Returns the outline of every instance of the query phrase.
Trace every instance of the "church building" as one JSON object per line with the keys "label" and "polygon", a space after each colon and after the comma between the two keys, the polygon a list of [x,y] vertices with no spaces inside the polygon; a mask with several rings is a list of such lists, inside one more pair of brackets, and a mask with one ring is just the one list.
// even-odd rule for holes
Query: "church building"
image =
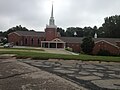
{"label": "church building", "polygon": [[[9,34],[8,35],[8,42],[11,43],[11,42],[15,44],[13,45],[22,46],[32,46],[44,48],[72,48],[73,51],[76,52],[81,52],[81,46],[80,48],[82,41],[83,38],[77,37],[61,37],[60,33],[58,32],[57,31],[57,25],[56,27],[55,22],[53,14],[53,4],[52,7],[51,16],[49,20],[49,25],[46,25],[45,32],[28,31],[19,31],[13,32]],[[120,54],[120,39],[108,38],[97,38],[97,35],[94,39],[95,42],[95,46],[93,50],[93,54],[97,54],[97,52],[101,49],[107,50],[114,54]]]}

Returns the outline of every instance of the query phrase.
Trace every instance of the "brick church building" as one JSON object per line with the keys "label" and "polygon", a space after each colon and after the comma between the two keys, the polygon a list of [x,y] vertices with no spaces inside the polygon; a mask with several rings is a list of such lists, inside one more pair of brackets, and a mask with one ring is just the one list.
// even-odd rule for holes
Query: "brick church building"
{"label": "brick church building", "polygon": [[[77,37],[61,37],[60,33],[58,32],[57,31],[57,26],[55,25],[55,21],[53,15],[53,6],[52,4],[52,9],[51,16],[49,21],[49,25],[46,25],[45,32],[28,31],[19,31],[13,32],[9,34],[8,35],[8,41],[9,43],[13,42],[15,44],[13,45],[22,46],[34,46],[44,48],[65,48],[70,47],[75,52],[81,52],[81,48],[80,48],[82,41],[83,38]],[[94,38],[95,44],[95,46],[93,50],[93,54],[95,54],[101,49],[107,50],[112,53],[117,55],[120,54],[120,39],[118,38],[119,39],[109,38]]]}

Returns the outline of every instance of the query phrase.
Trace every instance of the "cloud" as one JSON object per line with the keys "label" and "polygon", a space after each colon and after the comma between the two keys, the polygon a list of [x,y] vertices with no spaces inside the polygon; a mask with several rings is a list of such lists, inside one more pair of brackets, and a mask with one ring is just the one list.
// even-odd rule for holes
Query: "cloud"
{"label": "cloud", "polygon": [[[93,27],[94,25],[101,26],[104,21],[104,19],[105,17],[115,15],[120,13],[119,7],[120,5],[120,0],[55,0],[54,5],[54,13],[55,19],[57,26],[59,26],[63,28],[66,28],[70,26],[82,27],[87,26],[91,26]],[[7,30],[12,27],[17,25],[21,25],[27,27],[28,29],[32,29],[42,31],[44,30],[45,26],[48,22],[50,15],[51,9],[51,5],[50,0],[0,0],[0,30],[3,31]]]}

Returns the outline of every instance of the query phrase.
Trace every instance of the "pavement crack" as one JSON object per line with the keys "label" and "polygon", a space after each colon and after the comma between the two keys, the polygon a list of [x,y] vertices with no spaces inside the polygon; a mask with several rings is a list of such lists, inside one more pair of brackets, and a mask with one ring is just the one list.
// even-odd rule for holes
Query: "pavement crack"
{"label": "pavement crack", "polygon": [[32,72],[20,73],[18,73],[4,77],[0,77],[0,80],[3,79],[11,78],[14,77],[27,74],[36,72],[38,71],[34,71]]}

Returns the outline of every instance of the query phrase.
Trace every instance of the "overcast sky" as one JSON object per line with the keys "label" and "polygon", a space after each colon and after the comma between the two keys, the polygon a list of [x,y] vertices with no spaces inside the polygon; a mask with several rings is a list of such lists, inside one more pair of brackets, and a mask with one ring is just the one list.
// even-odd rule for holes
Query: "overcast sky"
{"label": "overcast sky", "polygon": [[[110,16],[115,15],[119,15],[120,13],[120,0],[54,0],[54,12],[55,22],[58,27],[66,28],[69,27],[79,27],[90,26],[92,27],[96,25],[97,27],[101,26],[104,21],[104,18]],[[21,25],[28,28],[29,29],[33,29],[37,31],[44,31],[44,29],[49,19],[51,11],[51,0],[0,0],[0,31],[5,31],[12,27],[16,26],[17,25]]]}

